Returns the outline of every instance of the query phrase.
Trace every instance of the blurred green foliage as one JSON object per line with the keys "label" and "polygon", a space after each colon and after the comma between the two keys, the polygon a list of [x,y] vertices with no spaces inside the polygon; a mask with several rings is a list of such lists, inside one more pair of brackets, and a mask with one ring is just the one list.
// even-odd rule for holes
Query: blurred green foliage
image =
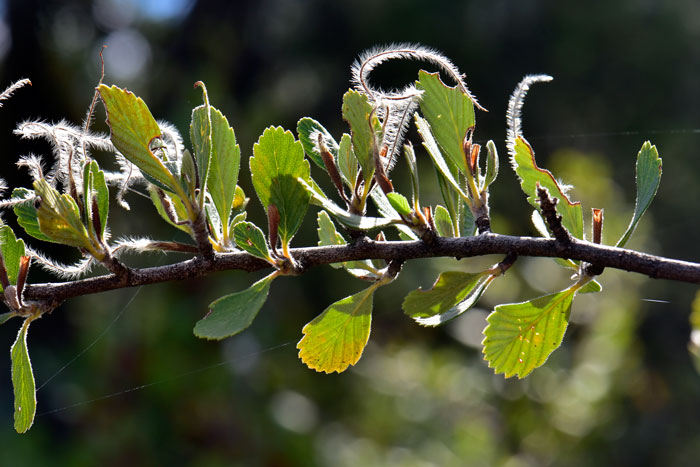
{"label": "blurred green foliage", "polygon": [[[564,344],[541,369],[520,382],[493,375],[482,360],[479,344],[487,310],[472,310],[443,328],[425,330],[401,313],[399,297],[421,284],[426,289],[444,268],[478,271],[500,259],[414,261],[406,265],[398,281],[376,293],[371,343],[357,367],[341,375],[315,374],[299,362],[295,348],[302,326],[331,303],[364,287],[331,267],[311,271],[301,279],[279,278],[254,325],[245,333],[217,344],[194,338],[192,328],[212,299],[247,287],[262,276],[233,272],[185,283],[114,292],[73,300],[31,326],[30,346],[38,390],[38,416],[31,431],[20,437],[13,431],[9,357],[0,360],[0,465],[142,465],[249,466],[692,465],[700,458],[700,380],[687,351],[690,304],[697,288],[606,270],[603,294],[578,297]],[[145,99],[156,117],[172,121],[185,135],[192,108],[202,101],[192,83],[204,79],[210,95],[235,129],[245,167],[261,130],[273,123],[292,130],[303,115],[322,121],[335,136],[345,130],[340,111],[352,60],[364,49],[378,43],[409,40],[439,48],[467,73],[467,83],[490,113],[477,112],[477,140],[495,139],[504,158],[505,108],[510,91],[525,73],[553,74],[555,82],[535,89],[524,110],[525,131],[542,164],[575,188],[572,197],[583,202],[586,231],[590,229],[589,207],[605,207],[604,243],[612,243],[624,232],[634,206],[634,159],[643,140],[651,139],[665,159],[664,183],[629,247],[696,261],[700,254],[695,198],[700,197],[698,109],[700,105],[700,6],[693,0],[670,2],[516,2],[384,1],[331,2],[291,0],[170,2],[185,9],[162,17],[153,6],[168,3],[109,0],[51,2],[10,0],[3,3],[0,76],[3,84],[27,76],[34,86],[19,91],[0,111],[1,173],[13,187],[27,182],[13,164],[20,154],[49,152],[42,142],[19,141],[11,133],[16,123],[30,117],[81,122],[99,78],[98,49],[106,43],[106,83],[125,86]],[[556,291],[569,278],[553,261],[523,258],[485,294],[481,307]],[[493,229],[502,233],[531,234],[530,211],[513,173],[504,169],[492,189]],[[131,194],[132,214],[113,207],[109,219],[114,235],[153,233],[163,239],[184,238],[156,216],[149,202]],[[389,88],[414,80],[420,65],[388,64],[372,77]],[[314,215],[308,212],[295,244],[316,243]],[[18,330],[13,320],[0,328],[0,342],[9,348]],[[439,186],[424,175],[421,188],[427,198],[439,203]],[[401,162],[393,177],[399,191],[408,192],[410,181]],[[252,221],[264,224],[264,211],[256,205],[249,210]],[[249,175],[242,171],[240,184],[248,194],[254,192]],[[166,258],[154,256],[133,264],[166,263]],[[51,279],[34,268],[30,282]],[[419,149],[419,169],[428,169],[426,154]],[[100,109],[94,127],[107,130]],[[50,253],[66,260],[62,249]],[[40,387],[70,361],[65,370]]]}

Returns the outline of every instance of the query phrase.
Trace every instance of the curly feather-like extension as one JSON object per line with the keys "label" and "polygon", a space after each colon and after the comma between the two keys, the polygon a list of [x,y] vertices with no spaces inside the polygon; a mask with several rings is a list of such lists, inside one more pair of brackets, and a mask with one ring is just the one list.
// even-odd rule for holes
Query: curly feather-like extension
{"label": "curly feather-like extension", "polygon": [[26,246],[27,253],[45,270],[52,273],[62,279],[73,280],[81,277],[90,272],[97,262],[93,257],[85,257],[73,264],[69,265],[61,263],[52,259],[38,251]]}
{"label": "curly feather-like extension", "polygon": [[516,87],[510,98],[506,115],[508,129],[507,132],[507,147],[511,158],[514,154],[515,139],[522,135],[522,122],[521,118],[522,108],[524,104],[524,100],[531,85],[538,82],[548,82],[553,79],[551,76],[542,74],[540,75],[529,75],[524,77]]}
{"label": "curly feather-like extension", "polygon": [[[360,92],[364,92],[373,99],[386,93],[372,87],[368,82],[368,77],[372,70],[386,61],[394,59],[413,59],[425,61],[435,65],[448,74],[457,84],[462,92],[468,95],[475,106],[481,110],[485,110],[471,93],[468,88],[464,79],[464,75],[460,73],[457,67],[446,57],[436,50],[418,44],[402,43],[372,48],[363,53],[352,65],[352,81]],[[389,95],[388,97],[406,97],[406,88],[402,94]]]}
{"label": "curly feather-like extension", "polygon": [[31,80],[24,78],[26,79],[21,79],[15,82],[10,84],[0,95],[0,107],[2,107],[2,102],[8,99],[12,96],[14,92],[26,85],[31,85]]}

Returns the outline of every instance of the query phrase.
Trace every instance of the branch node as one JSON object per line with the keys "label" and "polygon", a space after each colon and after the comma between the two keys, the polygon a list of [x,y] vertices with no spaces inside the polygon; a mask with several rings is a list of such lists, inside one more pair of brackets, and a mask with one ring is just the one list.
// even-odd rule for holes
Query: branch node
{"label": "branch node", "polygon": [[547,189],[539,185],[538,182],[537,187],[538,201],[540,205],[543,216],[552,232],[557,243],[557,249],[561,251],[568,249],[572,242],[572,239],[570,234],[562,224],[562,217],[556,211],[557,198],[551,198]]}

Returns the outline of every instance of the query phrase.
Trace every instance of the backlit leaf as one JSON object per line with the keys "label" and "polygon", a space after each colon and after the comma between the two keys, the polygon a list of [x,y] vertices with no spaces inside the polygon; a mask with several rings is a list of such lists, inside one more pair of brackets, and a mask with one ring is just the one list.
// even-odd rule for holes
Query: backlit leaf
{"label": "backlit leaf", "polygon": [[78,206],[73,198],[66,194],[61,194],[44,180],[40,179],[34,182],[35,192],[40,196],[41,200],[37,213],[40,230],[50,241],[80,248],[90,248],[90,242],[87,231],[81,220]]}
{"label": "backlit leaf", "polygon": [[236,142],[235,133],[225,116],[217,109],[212,106],[211,111],[212,135],[212,150],[207,187],[222,223],[226,227],[229,223],[231,212],[236,194],[239,173],[241,152],[240,147]]}
{"label": "backlit leaf", "polygon": [[402,307],[404,313],[411,317],[420,324],[426,326],[437,326],[458,316],[473,306],[483,294],[493,278],[487,271],[476,273],[470,273],[454,271],[449,271],[441,273],[431,289],[427,290],[418,289],[411,292],[405,297]]}
{"label": "backlit leaf", "polygon": [[468,197],[461,188],[455,174],[452,173],[448,164],[444,158],[434,138],[430,124],[416,113],[415,117],[416,125],[423,140],[423,144],[431,158],[436,168],[448,183],[463,199]]}
{"label": "backlit leaf", "polygon": [[209,305],[210,312],[204,318],[197,322],[194,328],[194,334],[198,337],[213,340],[220,340],[237,334],[250,326],[267,299],[271,282],[277,275],[273,273],[258,281],[246,290],[219,298]]}
{"label": "backlit leaf", "polygon": [[442,82],[438,73],[431,73],[421,70],[419,74],[419,79],[416,83],[416,87],[423,92],[420,102],[421,111],[430,125],[434,135],[440,147],[456,165],[463,174],[467,172],[466,158],[464,154],[463,143],[468,129],[475,125],[474,107],[470,98],[457,87],[449,87]]}
{"label": "backlit leaf", "polygon": [[326,168],[318,148],[318,135],[321,134],[326,145],[335,160],[337,160],[338,156],[339,145],[328,131],[318,122],[312,118],[304,117],[297,122],[297,132],[301,143],[305,152],[313,162],[326,172]]}
{"label": "backlit leaf", "polygon": [[31,318],[25,320],[18,333],[16,340],[11,348],[12,374],[12,381],[14,393],[14,427],[18,433],[24,433],[32,426],[36,410],[36,399],[35,382],[30,359],[27,348],[27,335]]}
{"label": "backlit leaf", "polygon": [[353,188],[358,174],[358,162],[353,151],[350,135],[346,134],[342,135],[338,150],[338,169],[346,184],[351,188]]}
{"label": "backlit leaf", "polygon": [[321,314],[305,326],[302,331],[304,335],[297,345],[300,359],[310,368],[320,372],[343,372],[348,366],[353,365],[359,360],[368,341],[370,332],[373,295],[377,286],[373,285],[366,289],[332,304]]}
{"label": "backlit leaf", "polygon": [[394,224],[398,218],[396,219],[369,217],[370,216],[361,216],[349,213],[327,198],[325,194],[315,185],[301,179],[297,179],[312,197],[312,200],[326,210],[341,223],[349,227],[361,230],[370,230],[383,227]]}
{"label": "backlit leaf", "polygon": [[443,237],[454,237],[455,235],[454,227],[451,218],[450,214],[446,208],[440,205],[436,206],[433,217],[434,219],[435,226],[439,235]]}
{"label": "backlit leaf", "polygon": [[[16,285],[20,262],[21,257],[25,255],[25,246],[24,241],[15,237],[14,233],[9,226],[3,224],[0,228],[0,247],[8,277],[11,284]],[[3,290],[0,284],[0,291]]]}
{"label": "backlit leaf", "polygon": [[572,302],[577,287],[571,287],[563,291],[520,303],[500,305],[486,318],[489,324],[484,330],[483,351],[486,360],[496,373],[504,373],[506,377],[516,376],[523,378],[545,362],[552,352],[561,345],[569,320]]}
{"label": "backlit leaf", "polygon": [[647,141],[643,145],[637,156],[636,169],[636,181],[637,191],[635,208],[633,217],[627,229],[615,246],[623,248],[633,233],[639,221],[651,203],[657,192],[660,182],[662,170],[662,160],[659,156],[656,147]]}
{"label": "backlit leaf", "polygon": [[102,84],[98,89],[107,111],[107,122],[111,130],[111,139],[114,145],[124,156],[128,160],[134,164],[145,174],[172,191],[177,193],[180,189],[175,179],[162,160],[153,153],[151,149],[156,139],[161,137],[161,131],[147,106],[142,99],[137,97],[132,93],[114,86],[110,87]]}
{"label": "backlit leaf", "polygon": [[400,214],[406,216],[410,215],[413,211],[408,201],[404,196],[399,193],[395,192],[391,192],[386,195],[392,207]]}
{"label": "backlit leaf", "polygon": [[[375,168],[373,156],[373,147],[375,139],[375,134],[378,134],[377,139],[381,140],[381,126],[376,116],[372,112],[372,106],[369,102],[367,96],[354,90],[348,90],[343,97],[342,113],[345,120],[350,126],[351,130],[352,148],[363,172],[363,176],[365,180],[369,180],[373,177]],[[370,115],[372,115],[372,122],[370,125]]]}
{"label": "backlit leaf", "polygon": [[[41,232],[39,225],[37,209],[36,209],[34,200],[29,200],[29,201],[17,204],[13,208],[14,212],[17,217],[18,224],[23,227],[27,234],[39,240],[50,242],[52,240]],[[15,188],[12,193],[13,198],[30,198],[34,197],[34,192],[25,188]]]}
{"label": "backlit leaf", "polygon": [[100,236],[102,238],[106,226],[109,209],[109,193],[105,179],[104,172],[99,169],[97,162],[93,160],[85,166],[84,170],[83,187],[85,211],[85,217],[88,221],[88,226],[92,232],[93,226],[92,219],[93,217],[92,204],[95,200],[97,204],[97,211],[99,216]]}
{"label": "backlit leaf", "polygon": [[538,209],[536,187],[537,183],[549,191],[550,196],[559,199],[555,209],[562,217],[562,225],[576,238],[583,239],[583,216],[580,202],[571,202],[560,185],[549,171],[537,166],[534,153],[531,147],[523,137],[516,137],[514,145],[514,153],[512,157],[512,164],[520,180],[522,190],[528,196],[527,200],[533,206]]}
{"label": "backlit leaf", "polygon": [[253,148],[254,156],[250,158],[250,166],[254,188],[263,206],[266,210],[271,204],[276,206],[280,216],[279,229],[279,235],[284,249],[299,228],[308,207],[310,196],[306,189],[299,183],[298,179],[309,180],[310,170],[308,161],[304,159],[304,153],[301,143],[295,140],[291,132],[287,131],[280,127],[268,127]]}

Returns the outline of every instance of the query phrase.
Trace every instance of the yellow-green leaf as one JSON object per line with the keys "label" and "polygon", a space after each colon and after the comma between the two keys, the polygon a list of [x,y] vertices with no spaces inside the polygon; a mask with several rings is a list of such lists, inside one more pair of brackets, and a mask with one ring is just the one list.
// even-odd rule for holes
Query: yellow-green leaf
{"label": "yellow-green leaf", "polygon": [[290,241],[300,226],[309,204],[310,195],[297,179],[310,180],[310,167],[308,161],[304,159],[304,152],[302,146],[289,131],[285,131],[282,127],[268,127],[253,148],[254,156],[250,158],[250,166],[253,184],[263,207],[267,210],[270,205],[276,206],[280,217],[278,232],[284,249],[288,246]]}
{"label": "yellow-green leaf", "polygon": [[324,373],[342,372],[359,360],[368,341],[370,332],[373,295],[377,286],[373,285],[366,289],[332,304],[321,314],[305,326],[302,331],[304,336],[297,345],[300,359],[310,368]]}
{"label": "yellow-green leaf", "polygon": [[80,248],[91,248],[90,240],[86,229],[81,220],[79,209],[74,199],[66,194],[61,194],[44,180],[40,179],[34,182],[34,188],[41,201],[37,210],[39,229],[50,241]]}
{"label": "yellow-green leaf", "polygon": [[374,162],[373,149],[375,138],[381,141],[381,126],[366,95],[353,90],[348,90],[343,97],[342,113],[345,120],[350,126],[353,152],[359,163],[365,180],[371,180],[374,174],[375,167]]}
{"label": "yellow-green leaf", "polygon": [[98,89],[107,111],[107,122],[111,130],[111,139],[114,145],[124,156],[128,160],[134,164],[146,175],[169,190],[177,193],[180,189],[173,175],[160,158],[153,153],[152,146],[155,140],[161,137],[162,133],[150,111],[143,100],[132,93],[115,86],[110,87],[102,84]]}
{"label": "yellow-green leaf", "polygon": [[489,325],[484,329],[483,351],[485,359],[497,374],[504,373],[506,377],[516,376],[523,378],[545,362],[553,351],[561,345],[569,321],[571,306],[577,287],[573,286],[560,292],[541,297],[525,302],[497,306],[487,319]]}

